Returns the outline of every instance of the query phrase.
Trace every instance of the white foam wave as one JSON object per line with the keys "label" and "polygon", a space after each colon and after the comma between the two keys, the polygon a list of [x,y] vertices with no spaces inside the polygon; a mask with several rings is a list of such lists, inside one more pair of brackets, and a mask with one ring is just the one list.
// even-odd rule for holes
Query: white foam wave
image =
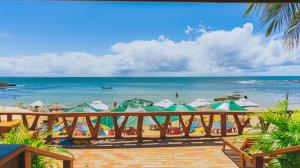
{"label": "white foam wave", "polygon": [[239,81],[236,83],[245,84],[255,84],[260,82],[256,80],[245,80],[243,81]]}

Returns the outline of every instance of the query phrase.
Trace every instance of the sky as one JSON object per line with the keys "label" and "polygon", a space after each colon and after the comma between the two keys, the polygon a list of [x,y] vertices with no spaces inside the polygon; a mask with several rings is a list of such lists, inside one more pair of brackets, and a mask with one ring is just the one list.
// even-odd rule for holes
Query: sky
{"label": "sky", "polygon": [[114,2],[64,2],[22,1],[13,2],[7,1],[0,4],[0,76],[7,76],[222,76],[297,75],[300,71],[300,62],[299,49],[288,52],[282,47],[280,39],[275,36],[266,39],[263,33],[265,29],[260,27],[258,19],[255,15],[244,18],[243,14],[247,8],[247,4],[183,3],[154,3],[150,2],[144,3]]}

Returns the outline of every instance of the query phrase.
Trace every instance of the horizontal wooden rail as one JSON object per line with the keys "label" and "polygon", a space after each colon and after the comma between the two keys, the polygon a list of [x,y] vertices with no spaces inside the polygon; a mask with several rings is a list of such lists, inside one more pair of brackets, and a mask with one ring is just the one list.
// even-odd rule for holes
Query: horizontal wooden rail
{"label": "horizontal wooden rail", "polygon": [[[60,125],[62,125],[65,131],[65,135],[55,135],[49,134],[47,140],[50,142],[56,139],[84,140],[116,139],[114,140],[125,139],[135,139],[140,142],[145,139],[163,139],[175,136],[173,132],[177,132],[175,137],[190,137],[190,129],[196,117],[203,128],[203,135],[199,136],[210,137],[221,136],[225,137],[227,134],[234,135],[238,135],[242,134],[244,129],[250,123],[250,118],[245,116],[252,113],[257,113],[254,111],[232,111],[228,112],[224,111],[208,111],[186,112],[113,112],[105,111],[94,113],[89,112],[80,113],[58,112],[0,112],[0,116],[5,115],[7,116],[7,120],[12,120],[12,116],[20,116],[21,119],[24,126],[28,128],[32,131],[38,131],[39,122],[43,117],[46,124],[45,129],[51,133],[54,125],[54,121],[59,121]],[[148,137],[143,135],[144,118],[153,119],[155,125],[159,132],[159,137]],[[100,122],[102,117],[110,117],[113,127],[109,136],[99,136],[100,125],[104,125]],[[78,121],[82,121],[83,119],[88,127],[90,134],[89,136],[86,135],[78,137],[73,135],[78,125]],[[130,134],[124,135],[125,131],[130,131],[130,128],[126,128],[126,125],[130,117],[137,117],[137,124]],[[179,120],[179,127],[170,127],[170,120],[173,116],[178,116]],[[226,127],[227,120],[230,115],[232,120],[234,120],[234,128],[230,129]],[[219,128],[213,127],[214,118],[216,115],[219,119]],[[165,123],[158,122],[156,117],[165,117]],[[118,120],[121,116],[125,119],[121,121]],[[93,119],[97,123],[92,123]],[[31,121],[29,118],[31,115]]]}
{"label": "horizontal wooden rail", "polygon": [[293,146],[281,149],[278,149],[273,151],[269,153],[257,153],[252,155],[253,157],[268,156],[284,155],[284,154],[296,152],[300,152],[300,145],[296,146]]}
{"label": "horizontal wooden rail", "polygon": [[[60,154],[55,153],[40,149],[28,146],[22,145],[20,145],[17,149],[12,152],[8,153],[7,155],[0,158],[0,167],[3,165],[14,167],[15,164],[10,162],[18,161],[17,165],[19,166],[17,167],[30,168],[32,167],[31,159],[32,161],[32,154],[40,155],[46,157],[52,158],[58,160],[62,160],[63,162],[63,168],[73,168],[73,166],[74,158]],[[14,160],[17,156],[20,159],[18,160]]]}
{"label": "horizontal wooden rail", "polygon": [[269,153],[260,153],[252,154],[251,156],[253,159],[253,168],[263,168],[264,166],[264,157],[268,156],[273,157],[277,157],[275,156],[287,154],[289,153],[300,152],[300,145],[297,146],[293,146],[281,149],[278,149],[273,151]]}

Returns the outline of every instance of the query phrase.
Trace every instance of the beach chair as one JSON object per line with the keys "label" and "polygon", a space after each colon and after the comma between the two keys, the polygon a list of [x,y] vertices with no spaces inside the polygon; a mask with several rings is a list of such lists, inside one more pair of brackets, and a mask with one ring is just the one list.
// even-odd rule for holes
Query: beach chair
{"label": "beach chair", "polygon": [[[212,128],[212,133],[220,134],[219,133],[221,132],[221,123],[219,122],[214,122]],[[231,133],[236,132],[236,127],[234,127],[234,125],[232,123],[228,122],[226,124],[226,132]]]}
{"label": "beach chair", "polygon": [[107,134],[110,136],[114,136],[115,134],[114,130],[113,129],[109,129],[108,131],[107,129]]}
{"label": "beach chair", "polygon": [[195,121],[193,121],[191,125],[190,130],[189,129],[190,133],[191,133],[195,132],[196,128],[200,127],[201,126],[201,122],[197,120]]}
{"label": "beach chair", "polygon": [[176,135],[181,134],[181,129],[178,127],[169,127],[167,130],[167,135]]}

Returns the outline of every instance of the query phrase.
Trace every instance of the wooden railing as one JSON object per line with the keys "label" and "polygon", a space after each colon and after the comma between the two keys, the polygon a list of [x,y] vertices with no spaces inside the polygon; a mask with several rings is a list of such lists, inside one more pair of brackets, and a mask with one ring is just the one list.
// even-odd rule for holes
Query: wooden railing
{"label": "wooden railing", "polygon": [[[51,152],[36,148],[28,146],[22,145],[18,145],[18,147],[13,147],[13,151],[9,152],[5,155],[0,157],[0,167],[21,168],[31,168],[32,166],[32,155],[34,154],[59,160],[63,161],[62,165],[63,167],[64,168],[73,168],[74,157],[69,157],[64,155]],[[5,150],[6,149],[10,148],[10,146],[17,146],[15,145],[6,145],[2,144],[2,148],[0,146],[0,149],[4,149],[3,147],[6,146]]]}
{"label": "wooden railing", "polygon": [[279,149],[269,153],[259,153],[251,155],[251,156],[253,159],[253,168],[263,168],[264,166],[264,158],[267,157],[276,157],[282,155],[284,155],[290,153],[296,153],[294,152],[300,153],[300,145],[296,146],[293,146],[281,149]]}
{"label": "wooden railing", "polygon": [[[210,137],[221,136],[223,137],[228,135],[228,131],[226,127],[227,118],[231,118],[236,126],[236,133],[230,133],[230,135],[239,135],[243,133],[245,126],[249,124],[250,120],[246,115],[255,112],[243,111],[244,112],[236,111],[232,112],[212,111],[200,111],[198,112],[126,112],[122,113],[112,112],[84,113],[46,112],[12,112],[8,113],[0,112],[0,116],[7,116],[7,120],[11,121],[13,116],[20,116],[25,127],[29,128],[29,130],[36,131],[41,119],[47,121],[46,129],[50,132],[52,131],[55,120],[63,121],[62,123],[67,135],[55,136],[51,134],[47,138],[49,142],[55,139],[67,139],[72,140],[81,139],[90,140],[113,139],[119,140],[120,139],[135,139],[140,142],[146,139],[162,139],[171,138],[190,137],[190,129],[194,119],[197,117],[200,121],[204,130],[204,134],[197,137]],[[146,135],[143,135],[143,119],[146,117],[151,117],[156,124],[159,131],[159,137],[150,137]],[[101,123],[101,118],[106,116],[112,117],[114,127],[112,130],[114,134],[113,136],[98,136]],[[170,121],[171,116],[179,116],[179,122],[183,133],[176,136],[167,136],[168,124]],[[134,116],[138,118],[136,129],[136,136],[126,136],[122,135],[129,117],[131,117]],[[73,135],[77,122],[82,120],[82,119],[86,122],[90,132],[90,136],[83,136],[77,137]],[[221,125],[218,133],[212,134],[213,127],[213,119],[215,116],[219,116]],[[158,122],[155,117],[164,116],[166,120],[164,124]],[[124,117],[123,123],[118,123],[118,118],[122,116]],[[92,123],[92,119],[96,119],[97,123]],[[185,122],[184,119],[188,118]]]}

